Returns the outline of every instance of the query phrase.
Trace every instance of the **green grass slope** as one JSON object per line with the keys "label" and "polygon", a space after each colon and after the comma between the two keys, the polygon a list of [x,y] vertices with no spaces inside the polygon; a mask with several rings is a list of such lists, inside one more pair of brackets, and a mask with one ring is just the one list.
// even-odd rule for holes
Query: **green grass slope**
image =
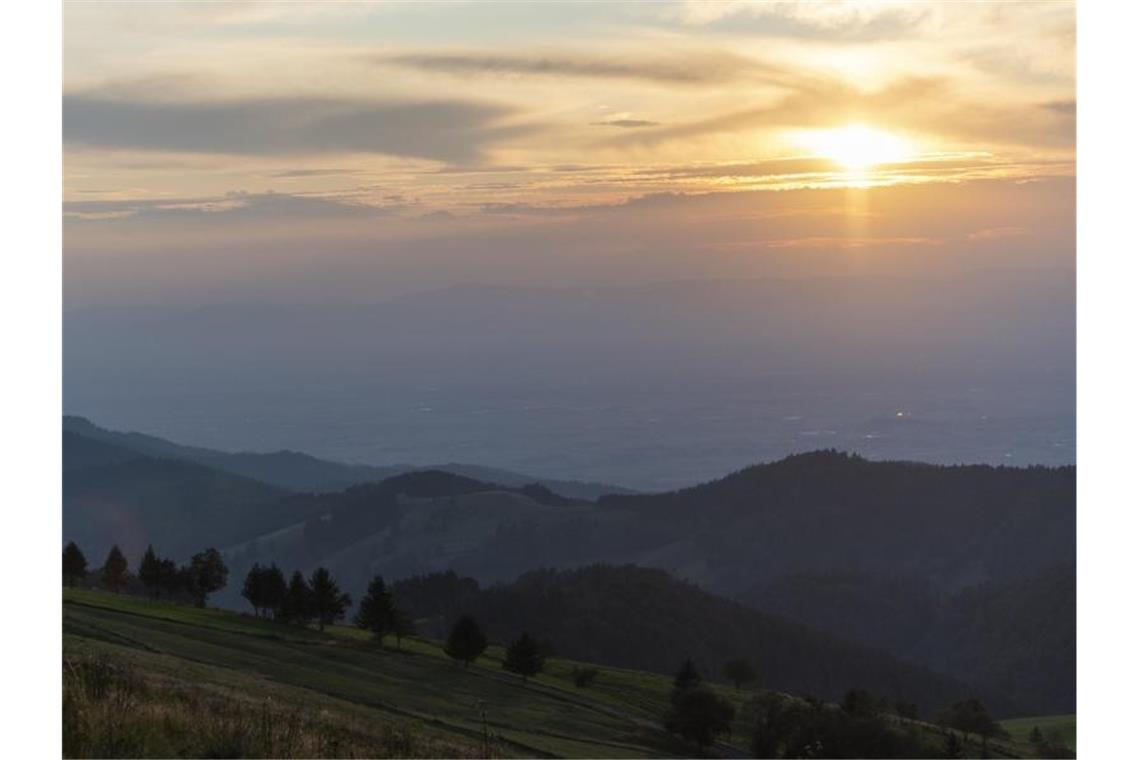
{"label": "green grass slope", "polygon": [[[596,680],[585,689],[574,686],[573,671],[582,664],[558,658],[549,659],[546,672],[526,683],[502,670],[502,648],[493,647],[468,669],[449,660],[434,640],[406,638],[398,651],[390,642],[381,649],[360,630],[339,625],[324,631],[283,625],[232,612],[190,607],[92,590],[63,590],[64,755],[68,757],[692,757],[697,751],[662,732],[659,721],[669,701],[671,677],[599,666]],[[738,709],[730,736],[710,748],[715,757],[747,757],[755,715],[751,693],[711,685]],[[938,756],[946,737],[940,728],[892,719],[927,738],[932,756]],[[989,744],[993,757],[1031,756],[1031,746],[1014,740]],[[971,757],[981,748],[966,744]]]}
{"label": "green grass slope", "polygon": [[1030,742],[1030,735],[1034,728],[1038,728],[1044,738],[1049,741],[1057,741],[1072,749],[1076,750],[1077,734],[1077,716],[1073,714],[1061,714],[1019,718],[1001,721],[1001,725],[1010,735],[1011,740],[1027,746]]}
{"label": "green grass slope", "polygon": [[[551,660],[547,672],[527,684],[501,670],[501,649],[493,648],[468,670],[450,661],[433,641],[406,639],[400,652],[390,645],[380,649],[357,630],[339,626],[326,633],[280,625],[234,613],[192,608],[94,591],[71,589],[64,592],[64,655],[66,667],[81,674],[100,667],[124,668],[145,685],[130,692],[140,721],[151,715],[174,733],[146,725],[124,726],[119,737],[94,741],[98,726],[82,724],[82,709],[68,721],[65,698],[65,740],[71,731],[71,754],[211,755],[342,754],[372,756],[533,756],[606,757],[683,756],[693,752],[664,734],[657,724],[668,700],[670,680],[662,676],[604,668],[593,686],[578,690],[570,677],[574,662]],[[249,716],[248,734],[259,737],[262,715],[272,711],[274,725],[295,716],[304,739],[288,746],[269,736],[257,747],[237,738],[240,726],[226,724],[217,729],[222,746],[191,743],[177,731],[178,720],[165,714],[171,702],[189,705],[229,700],[216,712]],[[742,755],[747,745],[747,709],[740,710],[735,743],[720,746],[722,755]],[[481,709],[485,711],[490,748],[484,748]],[[743,709],[744,697],[727,692]],[[217,717],[203,707],[206,724]]]}

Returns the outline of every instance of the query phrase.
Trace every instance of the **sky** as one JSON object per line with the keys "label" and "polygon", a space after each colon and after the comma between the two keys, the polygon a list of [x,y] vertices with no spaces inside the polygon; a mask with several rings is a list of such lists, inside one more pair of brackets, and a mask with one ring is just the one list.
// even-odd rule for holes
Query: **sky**
{"label": "sky", "polygon": [[466,282],[585,284],[871,272],[932,274],[977,268],[1073,267],[1075,149],[1074,10],[1070,3],[536,3],[91,3],[64,5],[64,143],[65,308],[248,301],[369,301]]}
{"label": "sky", "polygon": [[103,424],[226,449],[297,449],[337,459],[375,463],[461,461],[653,488],[691,484],[761,460],[822,446],[935,462],[1062,463],[1075,458],[1074,380],[1075,160],[1074,8],[1068,3],[787,3],[709,2],[187,3],[66,3],[64,31],[64,408]]}

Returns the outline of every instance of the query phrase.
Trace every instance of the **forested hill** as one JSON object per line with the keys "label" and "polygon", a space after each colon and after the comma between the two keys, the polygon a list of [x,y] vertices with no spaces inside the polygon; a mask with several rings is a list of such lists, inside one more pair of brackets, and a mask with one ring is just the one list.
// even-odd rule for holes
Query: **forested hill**
{"label": "forested hill", "polygon": [[671,673],[686,656],[703,665],[706,677],[719,678],[720,665],[731,658],[746,658],[756,665],[763,688],[836,700],[856,685],[893,700],[913,701],[925,715],[958,699],[984,694],[995,711],[1007,712],[1014,704],[998,694],[899,660],[884,652],[816,631],[783,618],[767,615],[674,578],[663,571],[632,566],[596,565],[573,570],[529,572],[513,582],[479,590],[476,584],[453,575],[413,579],[395,584],[392,592],[420,616],[428,616],[428,632],[440,633],[459,608],[474,614],[494,641],[506,641],[523,629],[562,656],[626,668]]}
{"label": "forested hill", "polygon": [[716,587],[734,594],[750,589],[759,580],[793,572],[841,569],[922,579],[940,589],[957,589],[983,582],[999,582],[1031,577],[1056,564],[1075,562],[1075,467],[1041,467],[941,466],[904,462],[874,462],[836,451],[818,451],[752,467],[704,485],[665,494],[608,496],[598,500],[603,509],[633,513],[643,547],[683,541],[677,562],[701,558],[705,578],[714,579]]}
{"label": "forested hill", "polygon": [[791,617],[817,629],[835,633],[959,677],[981,683],[1011,696],[1035,714],[1073,713],[1076,708],[1076,567],[1062,564],[1033,577],[1004,584],[987,583],[951,594],[939,593],[919,581],[843,572],[792,574],[762,583],[740,599],[756,609]]}

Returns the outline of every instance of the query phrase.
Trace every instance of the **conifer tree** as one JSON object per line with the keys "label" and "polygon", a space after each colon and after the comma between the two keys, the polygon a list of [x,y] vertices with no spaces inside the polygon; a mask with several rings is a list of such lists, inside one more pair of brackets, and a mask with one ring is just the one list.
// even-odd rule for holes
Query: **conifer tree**
{"label": "conifer tree", "polygon": [[341,592],[335,580],[329,571],[323,567],[318,567],[313,573],[310,579],[312,617],[317,620],[319,629],[323,631],[325,626],[344,618],[347,609],[351,604],[351,597],[347,594]]}
{"label": "conifer tree", "polygon": [[76,580],[83,578],[87,575],[87,561],[83,553],[74,541],[69,541],[64,550],[62,558],[62,566],[63,576],[68,586],[74,586]]}
{"label": "conifer tree", "polygon": [[392,597],[381,576],[377,575],[373,578],[368,587],[367,593],[361,601],[354,621],[357,626],[371,632],[378,642],[382,643],[384,635],[393,631],[395,626],[396,610]]}
{"label": "conifer tree", "polygon": [[525,631],[523,634],[509,645],[506,651],[503,663],[504,669],[522,676],[524,683],[531,677],[542,671],[545,659],[538,645]]}
{"label": "conifer tree", "polygon": [[161,576],[162,572],[161,564],[154,550],[152,545],[149,545],[139,565],[138,576],[140,580],[156,599],[162,584],[162,580]]}
{"label": "conifer tree", "polygon": [[118,546],[114,545],[109,552],[102,569],[102,580],[105,587],[117,593],[126,584],[128,571],[128,563]]}

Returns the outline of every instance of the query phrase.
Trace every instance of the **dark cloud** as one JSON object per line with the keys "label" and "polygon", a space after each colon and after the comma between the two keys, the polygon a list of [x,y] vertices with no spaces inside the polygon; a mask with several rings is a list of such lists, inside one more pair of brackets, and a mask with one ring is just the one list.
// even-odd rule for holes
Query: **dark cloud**
{"label": "dark cloud", "polygon": [[512,111],[502,106],[462,101],[399,103],[323,98],[268,98],[228,101],[161,102],[113,99],[97,94],[74,94],[63,97],[63,134],[67,144],[122,149],[176,151],[219,154],[290,155],[347,152],[365,152],[457,162],[478,161],[485,147],[500,140],[536,129],[532,126],[503,124]]}
{"label": "dark cloud", "polygon": [[604,121],[591,123],[592,126],[601,126],[623,128],[642,128],[660,126],[660,123],[655,121],[635,119],[615,119]]}
{"label": "dark cloud", "polygon": [[571,53],[553,54],[524,54],[510,55],[486,52],[415,53],[381,57],[374,59],[383,64],[392,64],[429,71],[453,74],[520,75],[634,80],[667,85],[706,85],[745,79],[765,78],[775,82],[783,81],[790,75],[782,69],[747,57],[721,51],[679,51],[674,55],[655,58],[638,58]]}

